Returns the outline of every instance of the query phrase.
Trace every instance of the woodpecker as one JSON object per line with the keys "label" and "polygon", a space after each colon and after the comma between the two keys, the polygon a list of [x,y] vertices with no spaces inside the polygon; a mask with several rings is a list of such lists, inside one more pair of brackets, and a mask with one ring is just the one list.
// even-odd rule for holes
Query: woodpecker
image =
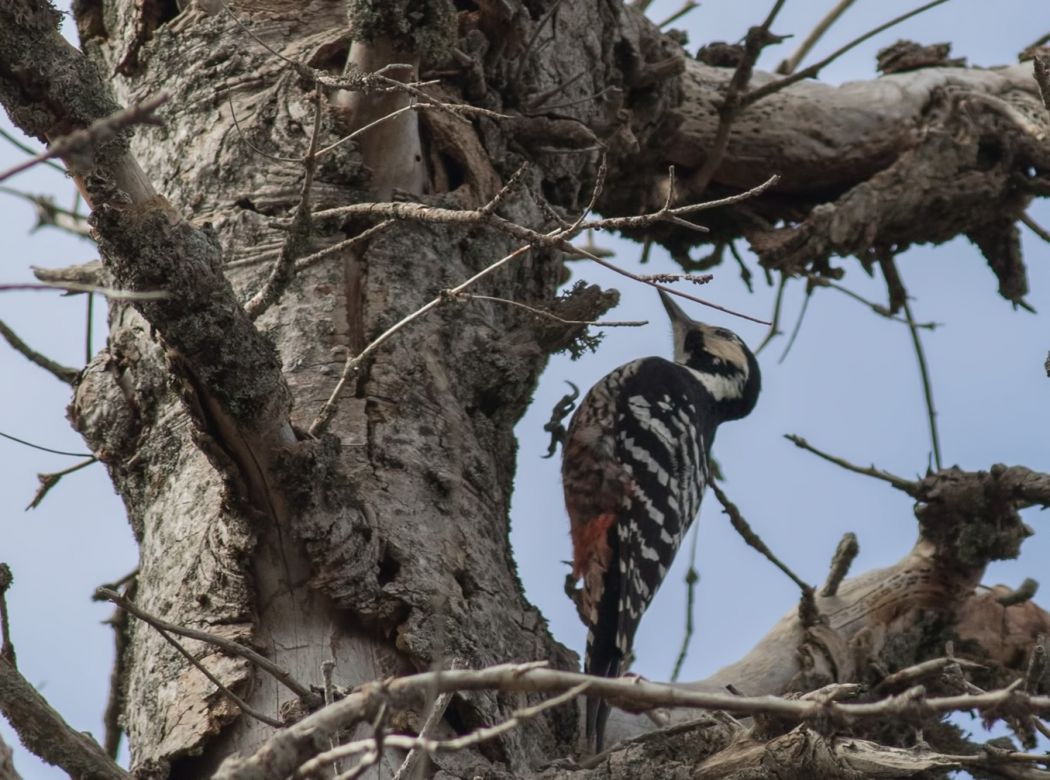
{"label": "woodpecker", "polygon": [[[691,320],[663,290],[659,294],[673,326],[674,362],[658,357],[643,357],[614,369],[590,389],[571,420],[563,452],[562,479],[573,544],[573,578],[584,579],[578,607],[588,630],[584,669],[586,673],[614,678],[624,672],[640,620],[668,571],[683,538],[698,511],[709,476],[708,457],[718,424],[747,416],[755,406],[760,388],[760,371],[754,355],[737,335],[726,329]],[[609,707],[603,700],[588,696],[586,710],[586,741],[596,752],[601,750]]]}

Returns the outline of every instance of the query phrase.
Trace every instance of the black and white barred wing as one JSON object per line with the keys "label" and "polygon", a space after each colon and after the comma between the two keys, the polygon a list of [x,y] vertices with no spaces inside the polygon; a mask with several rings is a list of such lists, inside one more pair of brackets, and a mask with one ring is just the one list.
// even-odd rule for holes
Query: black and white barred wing
{"label": "black and white barred wing", "polygon": [[698,512],[707,477],[707,455],[704,450],[703,421],[709,399],[688,369],[660,358],[647,358],[635,373],[625,379],[618,402],[615,444],[617,457],[631,477],[632,489],[625,494],[617,526],[619,541],[619,622],[616,638],[617,649],[625,656],[629,653],[639,622],[670,567],[683,537]]}

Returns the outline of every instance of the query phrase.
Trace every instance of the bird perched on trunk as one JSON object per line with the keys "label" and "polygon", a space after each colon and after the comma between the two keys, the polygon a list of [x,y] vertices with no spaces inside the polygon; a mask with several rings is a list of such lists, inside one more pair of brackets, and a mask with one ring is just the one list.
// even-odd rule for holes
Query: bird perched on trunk
{"label": "bird perched on trunk", "polygon": [[[757,360],[740,338],[729,330],[691,320],[665,292],[660,295],[671,321],[674,341],[674,362],[658,357],[639,358],[612,371],[590,389],[570,422],[563,453],[562,476],[574,550],[573,577],[583,579],[579,607],[588,631],[585,666],[586,673],[613,678],[625,670],[639,622],[670,567],[681,542],[698,511],[709,476],[708,456],[719,423],[744,417],[754,408],[761,387]],[[588,745],[601,751],[609,708],[602,699],[587,697],[586,730]]]}

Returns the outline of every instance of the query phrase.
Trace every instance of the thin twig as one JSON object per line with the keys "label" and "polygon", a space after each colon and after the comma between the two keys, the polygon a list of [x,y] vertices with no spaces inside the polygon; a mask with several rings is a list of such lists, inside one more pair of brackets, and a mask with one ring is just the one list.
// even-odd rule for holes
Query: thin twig
{"label": "thin twig", "polygon": [[287,671],[262,655],[240,643],[215,634],[170,623],[147,612],[113,590],[105,587],[96,590],[96,596],[111,601],[159,631],[163,631],[212,644],[230,654],[244,658],[270,674],[279,682],[302,699],[308,706],[320,706],[321,698],[306,686],[300,683]]}
{"label": "thin twig", "polygon": [[649,321],[591,321],[569,320],[564,319],[547,311],[530,306],[513,300],[497,297],[467,293],[460,293],[454,298],[465,300],[476,300],[489,301],[508,305],[525,310],[534,315],[565,325],[584,325],[600,327],[638,327],[647,325]]}
{"label": "thin twig", "polygon": [[770,82],[747,93],[742,100],[743,106],[748,106],[765,97],[781,90],[804,79],[816,77],[822,69],[841,56],[872,37],[910,18],[942,4],[948,0],[933,0],[920,7],[899,16],[873,29],[844,45],[825,58],[814,64],[776,81]]}
{"label": "thin twig", "polygon": [[1001,605],[1005,607],[1021,604],[1031,600],[1036,594],[1039,588],[1039,584],[1034,578],[1025,578],[1019,586],[1009,592],[997,597],[996,601]]}
{"label": "thin twig", "polygon": [[387,706],[384,702],[380,707],[373,723],[372,730],[373,738],[361,741],[367,746],[368,751],[363,759],[353,768],[347,772],[336,775],[335,780],[356,780],[368,770],[379,763],[382,757],[386,738],[383,729],[387,710]]}
{"label": "thin twig", "polygon": [[699,574],[696,568],[696,563],[698,528],[698,524],[694,523],[692,531],[689,566],[685,578],[687,593],[685,632],[681,646],[670,678],[672,683],[677,682],[686,658],[694,631],[694,619],[695,595],[696,585],[699,580]]}
{"label": "thin twig", "polygon": [[918,491],[918,483],[914,481],[905,479],[883,470],[873,467],[863,467],[855,465],[841,458],[831,455],[812,446],[802,437],[792,434],[785,434],[785,438],[800,448],[808,451],[825,460],[855,473],[875,478],[887,482],[896,488],[912,496],[916,495]]}
{"label": "thin twig", "polygon": [[87,301],[86,310],[85,337],[85,364],[90,363],[93,356],[93,328],[94,306],[94,293],[89,292],[86,296]]}
{"label": "thin twig", "polygon": [[298,158],[288,158],[275,155],[265,152],[248,139],[241,127],[232,99],[232,92],[227,93],[227,100],[230,110],[230,114],[236,131],[242,142],[257,155],[275,162],[293,165],[302,165],[305,160]]}
{"label": "thin twig", "polygon": [[701,4],[695,0],[686,0],[681,8],[662,21],[656,24],[658,28],[662,29],[677,21],[689,13]]}
{"label": "thin twig", "polygon": [[[386,220],[366,229],[354,236],[310,255],[300,258],[296,261],[295,268],[296,273],[314,265],[323,260],[334,255],[346,252],[367,241],[394,224],[395,220]],[[236,266],[238,263],[231,263],[230,266]]]}
{"label": "thin twig", "polygon": [[752,278],[753,280],[753,275],[751,271],[747,266],[743,258],[737,249],[734,241],[731,240],[727,242],[731,253],[737,263],[740,270],[740,276],[749,293],[754,293]]}
{"label": "thin twig", "polygon": [[839,542],[834,554],[827,579],[820,593],[822,597],[829,598],[835,596],[841,583],[847,574],[854,560],[859,552],[859,545],[856,535],[848,531]]}
{"label": "thin twig", "polygon": [[[907,325],[907,319],[894,315],[889,308],[881,304],[868,300],[854,291],[842,285],[836,283],[824,277],[813,274],[808,274],[804,276],[810,284],[838,291],[850,298],[866,306],[875,313],[887,319]],[[915,323],[915,327],[928,330],[935,330],[940,324],[932,321],[922,323]]]}
{"label": "thin twig", "polygon": [[904,299],[903,310],[907,320],[920,372],[933,452],[934,464],[939,472],[942,468],[941,451],[930,377],[928,368],[918,329],[907,298]]}
{"label": "thin twig", "polygon": [[88,734],[73,728],[48,703],[32,685],[9,663],[0,656],[0,710],[28,749],[48,763],[59,767],[72,777],[100,780],[130,780],[130,775],[110,758]]}
{"label": "thin twig", "polygon": [[808,306],[811,299],[813,290],[812,287],[807,287],[804,299],[797,318],[796,322],[783,351],[778,360],[778,364],[783,363],[793,346],[798,336],[806,314],[808,310]]}
{"label": "thin twig", "polygon": [[825,33],[852,4],[856,0],[840,0],[837,4],[822,18],[802,42],[794,53],[785,60],[777,67],[776,72],[785,75],[791,74],[802,60]]}
{"label": "thin twig", "polygon": [[1026,213],[1022,213],[1019,219],[1026,226],[1037,236],[1045,242],[1050,243],[1050,231],[1048,231],[1037,223]]}
{"label": "thin twig", "polygon": [[519,62],[515,76],[514,83],[522,84],[521,77],[523,69],[526,65],[529,56],[541,32],[560,6],[563,0],[555,0],[536,24],[523,52],[519,56]]}
{"label": "thin twig", "polygon": [[214,675],[179,642],[166,631],[154,625],[155,630],[170,644],[194,667],[199,671],[223,694],[246,715],[278,730],[283,724],[278,720],[253,708],[226,686]]}
{"label": "thin twig", "polygon": [[650,283],[645,277],[628,271],[569,242],[571,236],[588,229],[622,229],[626,227],[644,227],[661,220],[676,221],[694,227],[700,227],[679,219],[680,215],[737,202],[756,195],[776,183],[780,177],[775,176],[747,192],[714,201],[668,209],[636,217],[614,218],[580,222],[568,228],[541,233],[492,214],[483,213],[479,210],[452,210],[405,202],[383,203],[364,203],[324,210],[314,214],[314,218],[329,218],[359,215],[437,224],[489,225],[511,236],[546,248],[557,249],[572,257],[586,258],[616,273],[636,281],[643,282],[669,293],[740,318],[763,324],[768,322],[689,294]]}
{"label": "thin twig", "polygon": [[893,688],[909,685],[922,678],[932,674],[942,672],[946,667],[954,665],[960,670],[964,669],[975,670],[987,668],[981,664],[953,656],[930,659],[887,675],[880,680],[875,687],[874,691],[883,691]]}
{"label": "thin twig", "polygon": [[[21,151],[31,156],[37,156],[37,151],[23,143],[13,135],[0,128],[0,137],[7,141]],[[47,159],[43,164],[64,175],[68,172],[64,167]]]}
{"label": "thin twig", "polygon": [[50,359],[29,347],[6,323],[0,320],[0,334],[14,350],[18,352],[31,362],[47,371],[64,383],[73,385],[79,374],[78,370],[60,364]]}
{"label": "thin twig", "polygon": [[771,26],[785,1],[776,0],[762,25],[750,28],[745,37],[741,59],[727,85],[724,96],[718,109],[719,121],[714,138],[706,152],[706,158],[701,167],[691,179],[691,185],[694,192],[703,193],[721,164],[727,150],[732,125],[740,111],[747,105],[743,99],[750,82],[755,63],[765,47],[783,39],[770,33]]}
{"label": "thin twig", "polygon": [[11,195],[33,204],[36,210],[36,222],[31,231],[47,226],[54,227],[67,233],[83,238],[92,239],[85,216],[76,212],[64,209],[54,203],[53,199],[47,196],[24,193],[16,189],[0,185],[0,193]]}
{"label": "thin twig", "polygon": [[47,150],[0,173],[0,182],[52,158],[66,156],[88,146],[97,146],[110,138],[120,129],[137,124],[161,125],[160,121],[154,116],[154,111],[168,100],[167,94],[162,93],[95,121],[87,127],[59,138],[52,142]]}
{"label": "thin twig", "polygon": [[[324,701],[325,706],[329,706],[335,701],[333,676],[336,663],[334,659],[326,659],[321,665]],[[340,743],[342,736],[338,731],[329,741],[329,749],[333,749]],[[332,772],[337,775],[341,772],[340,762],[337,760],[332,763]]]}
{"label": "thin twig", "polygon": [[324,432],[338,408],[338,400],[345,386],[356,374],[364,360],[404,327],[438,306],[448,297],[456,295],[479,279],[498,269],[507,263],[530,251],[531,246],[524,246],[519,248],[487,267],[456,287],[433,299],[423,306],[404,317],[381,334],[357,354],[347,359],[337,383],[329,397],[323,405],[308,430],[310,435],[317,436]]}
{"label": "thin twig", "polygon": [[[418,735],[421,740],[430,740],[440,724],[451,701],[453,694],[447,691],[439,694],[435,697],[432,705],[429,709],[429,713]],[[422,760],[425,752],[419,744],[410,749],[403,762],[394,776],[393,780],[415,780],[423,772],[424,765]]]}
{"label": "thin twig", "polygon": [[[971,710],[992,715],[1005,709],[1018,713],[1036,713],[1050,709],[1050,696],[1032,696],[1013,687],[980,694],[927,697],[921,686],[875,702],[842,702],[827,698],[791,699],[775,696],[737,696],[654,683],[638,678],[602,678],[546,668],[546,662],[519,664],[506,664],[478,670],[442,670],[438,686],[441,691],[499,690],[504,692],[551,693],[572,691],[574,697],[585,691],[589,694],[630,704],[634,708],[685,707],[751,715],[764,714],[803,722],[840,723],[886,719],[940,717],[947,713]],[[382,704],[394,707],[416,707],[434,685],[435,672],[424,673],[365,684],[336,703],[302,719],[294,728],[278,731],[251,756],[229,758],[216,773],[213,780],[246,780],[260,776],[287,776],[301,769],[303,757],[312,754],[335,729],[342,729],[372,718]],[[415,738],[390,735],[385,738],[391,746],[403,746]],[[472,733],[459,739],[476,740]]]}
{"label": "thin twig", "polygon": [[140,301],[159,300],[168,298],[170,294],[165,291],[133,291],[116,289],[103,286],[88,284],[81,284],[70,281],[51,284],[47,283],[0,283],[0,292],[23,291],[49,291],[83,293],[96,293],[112,300],[135,300]]}
{"label": "thin twig", "polygon": [[773,313],[771,319],[770,327],[765,337],[755,350],[756,355],[760,354],[765,347],[778,335],[783,334],[779,329],[779,323],[784,292],[789,276],[781,271],[781,275],[774,303]]}
{"label": "thin twig", "polygon": [[[524,721],[571,701],[586,691],[590,686],[590,681],[585,681],[539,704],[515,710],[509,719],[494,726],[480,728],[463,736],[446,740],[434,740],[418,736],[386,735],[383,740],[390,746],[405,749],[420,750],[431,753],[460,751],[514,730]],[[375,738],[352,742],[319,755],[302,765],[293,777],[300,778],[307,777],[335,759],[373,750]]]}
{"label": "thin twig", "polygon": [[788,567],[782,562],[753,530],[742,515],[736,505],[731,502],[715,480],[711,480],[710,487],[721,504],[734,528],[748,545],[763,555],[797,585],[803,593],[813,593],[813,587],[801,579]]}
{"label": "thin twig", "polygon": [[[347,384],[357,373],[364,360],[401,329],[449,299],[457,296],[473,284],[526,253],[535,245],[558,250],[572,256],[584,257],[616,273],[666,292],[742,318],[765,324],[765,321],[732,310],[710,301],[652,282],[644,276],[629,271],[570,243],[569,238],[586,229],[625,225],[623,218],[587,222],[585,217],[596,201],[604,174],[604,157],[588,208],[573,224],[542,233],[506,220],[485,207],[473,210],[451,210],[407,202],[365,203],[319,211],[313,215],[315,219],[355,216],[378,216],[393,220],[406,220],[424,223],[479,225],[489,225],[511,236],[528,242],[475,274],[457,286],[447,290],[394,324],[355,355],[348,356],[336,385],[308,429],[311,435],[317,436],[325,430],[336,412],[339,398]],[[702,210],[752,197],[776,183],[779,177],[773,176],[764,183],[744,193],[715,201],[674,208],[664,207],[653,215],[625,218],[632,221],[649,219],[647,224],[667,217]]]}
{"label": "thin twig", "polygon": [[482,214],[493,214],[504,203],[509,196],[521,183],[529,167],[527,162],[522,163],[495,195],[485,204],[478,211]]}
{"label": "thin twig", "polygon": [[[123,729],[121,716],[124,708],[124,687],[126,683],[127,666],[130,661],[128,650],[130,642],[130,613],[115,605],[113,614],[107,622],[114,630],[114,661],[110,676],[108,701],[103,715],[104,733],[103,746],[107,754],[115,760],[118,756]],[[127,585],[125,593],[128,598],[134,598],[137,584],[136,580],[139,570],[137,568],[110,586],[115,588]]]}
{"label": "thin twig", "polygon": [[0,431],[0,438],[4,438],[34,449],[54,454],[71,457],[84,458],[88,458],[92,457],[92,453],[72,452],[54,449],[33,443],[6,433]]}
{"label": "thin twig", "polygon": [[55,472],[47,473],[39,473],[37,476],[40,484],[32,500],[26,507],[26,511],[37,508],[49,492],[63,477],[80,470],[97,462],[96,456],[91,456],[80,463],[66,469]]}

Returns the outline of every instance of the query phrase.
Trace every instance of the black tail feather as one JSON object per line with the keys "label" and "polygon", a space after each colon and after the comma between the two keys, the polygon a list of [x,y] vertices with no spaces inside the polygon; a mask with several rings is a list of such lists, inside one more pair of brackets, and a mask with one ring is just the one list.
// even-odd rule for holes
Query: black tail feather
{"label": "black tail feather", "polygon": [[[609,567],[603,578],[603,588],[597,611],[597,620],[588,633],[584,669],[587,674],[612,678],[620,675],[624,659],[623,654],[617,643],[617,635],[620,630],[622,618],[620,611],[620,575],[618,562],[619,540],[615,525],[609,529],[608,541],[613,552]],[[610,710],[608,703],[600,697],[588,696],[586,703],[585,733],[588,746],[596,753],[603,749],[605,729]]]}

